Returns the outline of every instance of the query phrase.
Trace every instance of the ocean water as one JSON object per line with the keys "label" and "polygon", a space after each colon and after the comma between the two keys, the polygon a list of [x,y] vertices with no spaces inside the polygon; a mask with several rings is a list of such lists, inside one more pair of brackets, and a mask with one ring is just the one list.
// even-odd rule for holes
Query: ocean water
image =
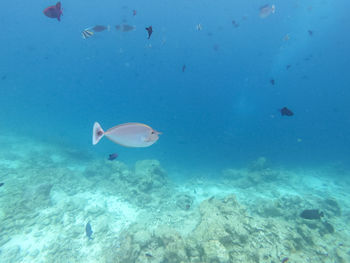
{"label": "ocean water", "polygon": [[[350,37],[348,33],[350,3],[346,1],[230,1],[226,0],[210,1],[62,1],[63,15],[60,22],[42,14],[45,8],[56,3],[47,1],[27,2],[14,0],[2,3],[0,46],[0,184],[0,262],[197,262],[350,262],[350,130],[349,85]],[[146,148],[125,148],[104,138],[95,146],[91,145],[92,127],[97,120],[105,130],[121,123],[132,122],[144,123],[163,133],[155,144]],[[80,32],[96,25],[110,26],[110,30],[95,33],[89,39],[83,39]],[[275,5],[275,12],[264,18],[259,17],[260,7]],[[307,209],[318,210],[315,219],[306,219],[300,216]],[[133,25],[134,30],[125,33],[114,27],[123,24]],[[283,106],[293,111],[294,116],[280,116]],[[89,221],[93,231],[91,240],[86,235],[85,226]],[[145,28],[152,25],[154,31],[149,40]],[[107,161],[110,153],[118,153],[117,161]]]}

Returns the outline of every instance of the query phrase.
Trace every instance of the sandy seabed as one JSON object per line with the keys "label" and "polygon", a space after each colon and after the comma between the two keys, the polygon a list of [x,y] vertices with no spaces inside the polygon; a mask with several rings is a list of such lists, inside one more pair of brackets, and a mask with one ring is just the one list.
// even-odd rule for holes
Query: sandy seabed
{"label": "sandy seabed", "polygon": [[[141,160],[131,168],[119,161],[97,160],[73,150],[23,138],[4,137],[0,138],[0,183],[5,183],[0,188],[0,262],[60,262],[64,263],[87,262],[198,263],[258,262],[269,263],[286,262],[290,263],[317,262],[342,263],[350,262],[350,171],[344,170],[339,164],[316,169],[298,169],[294,170],[269,167],[267,160],[262,156],[245,168],[229,168],[218,172],[216,178],[200,175],[181,182],[172,180],[176,175],[168,175],[157,160]],[[324,218],[310,220],[301,218],[300,213],[305,209],[318,209],[324,213]],[[86,236],[85,227],[89,221],[93,231],[92,240]]]}

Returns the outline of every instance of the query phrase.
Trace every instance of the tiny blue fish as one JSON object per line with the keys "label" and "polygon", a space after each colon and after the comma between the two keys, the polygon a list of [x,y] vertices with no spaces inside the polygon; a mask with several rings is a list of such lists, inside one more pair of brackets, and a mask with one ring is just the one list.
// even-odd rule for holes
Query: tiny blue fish
{"label": "tiny blue fish", "polygon": [[4,185],[4,183],[0,183],[0,187]]}
{"label": "tiny blue fish", "polygon": [[112,161],[116,159],[118,156],[118,154],[116,153],[112,153],[114,154],[110,154],[108,160]]}
{"label": "tiny blue fish", "polygon": [[92,240],[92,236],[93,232],[89,221],[86,225],[86,230],[85,228],[86,232],[86,236],[87,236],[89,240]]}

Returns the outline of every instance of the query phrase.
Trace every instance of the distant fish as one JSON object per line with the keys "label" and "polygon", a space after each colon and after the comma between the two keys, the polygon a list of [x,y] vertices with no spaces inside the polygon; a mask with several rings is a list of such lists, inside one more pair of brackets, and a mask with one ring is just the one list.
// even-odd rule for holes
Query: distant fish
{"label": "distant fish", "polygon": [[234,20],[232,20],[232,25],[236,28],[240,27],[239,26],[239,24]]}
{"label": "distant fish", "polygon": [[312,30],[308,30],[308,32],[309,36],[313,36],[313,31]]}
{"label": "distant fish", "polygon": [[275,80],[274,79],[270,79],[270,81],[271,85],[275,85]]}
{"label": "distant fish", "polygon": [[93,127],[93,131],[92,142],[95,146],[104,135],[109,139],[115,143],[119,144],[126,147],[146,147],[150,146],[156,142],[159,138],[158,134],[162,134],[156,131],[149,126],[141,123],[127,123],[118,125],[111,128],[104,132],[99,123],[95,122]]}
{"label": "distant fish", "polygon": [[185,72],[186,68],[186,67],[185,63],[182,67],[182,72]]}
{"label": "distant fish", "polygon": [[131,11],[133,12],[133,16],[136,16],[137,12],[136,10]]}
{"label": "distant fish", "polygon": [[287,41],[291,39],[290,38],[289,34],[286,34],[283,39],[285,40],[283,41]]}
{"label": "distant fish", "polygon": [[148,38],[149,40],[153,32],[153,30],[152,26],[147,27],[145,29],[147,30],[148,34]]}
{"label": "distant fish", "polygon": [[124,24],[122,27],[122,31],[125,32],[129,32],[135,30],[135,26],[131,26],[131,25]]}
{"label": "distant fish", "polygon": [[87,236],[89,240],[90,240],[94,239],[92,237],[93,232],[89,221],[86,225],[86,229],[85,227],[86,232],[86,236]]}
{"label": "distant fish", "polygon": [[284,116],[293,116],[294,114],[291,110],[286,107],[282,107],[284,108],[280,109],[281,115]]}
{"label": "distant fish", "polygon": [[116,159],[118,156],[118,154],[116,153],[112,153],[114,154],[109,154],[109,156],[108,160],[112,161]]}
{"label": "distant fish", "polygon": [[203,30],[202,29],[202,25],[201,24],[197,24],[196,26],[196,30],[199,31]]}
{"label": "distant fish", "polygon": [[88,29],[83,30],[81,33],[83,39],[86,39],[92,37],[94,34],[94,32],[89,29],[91,28],[86,28]]}
{"label": "distant fish", "polygon": [[291,66],[289,63],[286,67],[287,70],[289,70]]}
{"label": "distant fish", "polygon": [[276,13],[275,12],[275,5],[271,5],[271,6],[267,4],[263,6],[259,9],[259,14],[260,18],[264,19],[265,18],[266,18],[272,14]]}
{"label": "distant fish", "polygon": [[320,219],[324,216],[324,213],[319,211],[318,209],[309,209],[311,210],[306,210],[302,211],[302,214],[301,212],[300,217],[302,217],[302,218],[311,220]]}
{"label": "distant fish", "polygon": [[7,75],[5,73],[3,76],[2,74],[1,80],[6,80],[7,79]]}
{"label": "distant fish", "polygon": [[50,6],[44,9],[43,12],[47,17],[52,18],[57,18],[58,21],[61,21],[60,17],[63,15],[61,7],[61,2],[57,2],[56,5],[52,6]]}
{"label": "distant fish", "polygon": [[5,183],[0,183],[0,187],[2,187],[4,184]]}
{"label": "distant fish", "polygon": [[91,28],[94,32],[102,32],[106,30],[110,31],[110,28],[109,24],[108,26],[101,25],[97,25]]}
{"label": "distant fish", "polygon": [[121,30],[123,32],[129,32],[135,30],[135,26],[133,26],[126,24],[122,24],[124,25],[117,25],[115,26],[116,30],[119,30],[117,31]]}

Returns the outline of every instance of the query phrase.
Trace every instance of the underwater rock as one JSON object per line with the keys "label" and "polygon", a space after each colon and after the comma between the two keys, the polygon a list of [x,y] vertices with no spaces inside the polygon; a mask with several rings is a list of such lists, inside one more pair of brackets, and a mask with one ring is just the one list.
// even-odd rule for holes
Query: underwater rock
{"label": "underwater rock", "polygon": [[135,169],[134,182],[133,182],[140,192],[148,193],[151,191],[161,191],[165,185],[169,183],[167,178],[166,173],[161,167],[159,161],[155,160],[144,160],[142,161],[138,161],[135,165]]}
{"label": "underwater rock", "polygon": [[337,201],[333,199],[329,198],[328,198],[323,201],[323,206],[322,208],[327,211],[327,216],[331,215],[336,216],[341,216],[341,209]]}
{"label": "underwater rock", "polygon": [[307,209],[303,211],[302,212],[299,216],[305,219],[313,220],[322,219],[320,218],[324,216],[324,213],[319,211],[318,209]]}
{"label": "underwater rock", "polygon": [[259,171],[266,168],[267,158],[265,157],[260,157],[258,158],[250,164],[248,169],[251,171]]}
{"label": "underwater rock", "polygon": [[321,232],[320,230],[320,233],[321,235],[326,234],[332,234],[336,231],[335,230],[332,224],[331,225],[328,221],[324,221],[326,222],[323,222],[324,231]]}
{"label": "underwater rock", "polygon": [[141,231],[136,232],[133,237],[134,242],[140,245],[141,249],[142,248],[146,246],[150,243],[152,238],[151,234],[147,231],[143,230],[139,230]]}
{"label": "underwater rock", "polygon": [[230,258],[228,252],[224,246],[217,240],[212,240],[205,242],[203,245],[203,249],[205,256],[205,262],[215,262],[226,263],[230,262]]}
{"label": "underwater rock", "polygon": [[50,206],[51,204],[51,200],[50,196],[51,190],[53,186],[52,184],[42,184],[37,187],[33,188],[30,188],[24,193],[23,198],[25,201],[25,207],[29,209],[34,209],[42,207]]}
{"label": "underwater rock", "polygon": [[185,194],[181,194],[183,195],[179,195],[175,198],[177,198],[176,203],[177,207],[178,207],[183,210],[188,210],[192,207],[193,201],[193,197],[190,196]]}
{"label": "underwater rock", "polygon": [[280,217],[284,216],[284,211],[280,208],[275,205],[277,204],[273,204],[269,203],[265,200],[263,200],[257,209],[257,212],[260,216],[268,218],[271,217]]}

